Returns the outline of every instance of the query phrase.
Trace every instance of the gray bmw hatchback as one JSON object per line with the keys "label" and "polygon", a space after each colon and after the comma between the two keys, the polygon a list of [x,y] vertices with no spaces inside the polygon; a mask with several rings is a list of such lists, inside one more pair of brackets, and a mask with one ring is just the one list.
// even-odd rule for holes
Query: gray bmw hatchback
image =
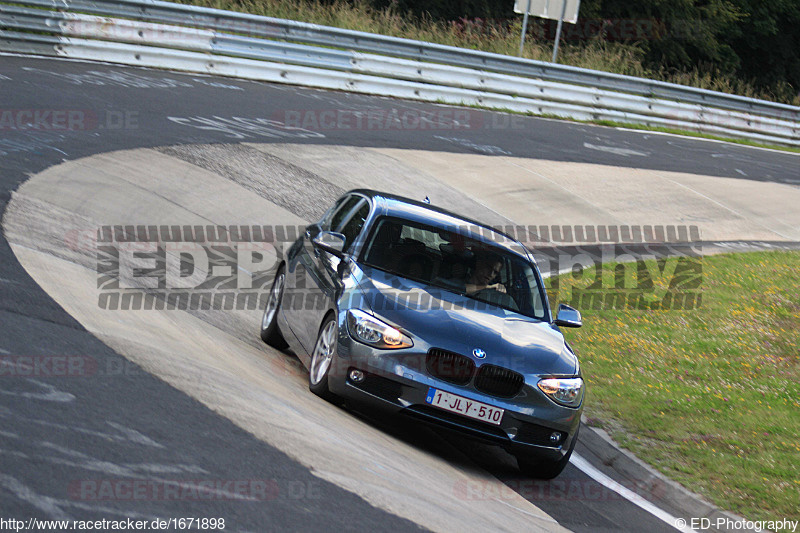
{"label": "gray bmw hatchback", "polygon": [[288,248],[276,274],[262,320],[260,337],[269,344],[282,350],[289,346],[309,371],[309,389],[323,398],[382,408],[454,430],[501,446],[516,456],[520,469],[535,478],[554,478],[564,469],[576,444],[585,389],[578,360],[559,328],[581,326],[580,312],[562,304],[553,320],[540,273],[533,258],[520,242],[485,225],[422,202],[369,190],[352,190],[339,199],[318,222],[307,227],[305,233]]}

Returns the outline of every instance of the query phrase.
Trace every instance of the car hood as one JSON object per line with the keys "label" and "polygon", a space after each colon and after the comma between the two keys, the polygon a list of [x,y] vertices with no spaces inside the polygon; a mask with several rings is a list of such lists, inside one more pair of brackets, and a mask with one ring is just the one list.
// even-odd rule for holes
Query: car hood
{"label": "car hood", "polygon": [[[351,270],[357,284],[361,298],[350,301],[355,303],[361,299],[375,316],[403,330],[414,340],[415,346],[425,351],[432,347],[444,349],[471,357],[478,364],[492,364],[512,369],[524,374],[549,375],[576,375],[578,368],[577,358],[566,345],[562,334],[555,326],[435,287],[413,281],[366,266],[360,266]],[[480,359],[472,355],[476,349],[485,351],[486,356]]]}

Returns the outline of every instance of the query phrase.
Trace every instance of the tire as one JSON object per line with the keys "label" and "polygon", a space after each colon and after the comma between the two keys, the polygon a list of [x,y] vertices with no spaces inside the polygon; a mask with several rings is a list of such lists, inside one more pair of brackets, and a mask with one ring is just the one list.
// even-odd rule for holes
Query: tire
{"label": "tire", "polygon": [[311,361],[309,367],[309,387],[310,391],[328,401],[334,403],[338,403],[339,398],[329,390],[328,381],[330,370],[334,365],[338,340],[338,326],[334,317],[330,314],[324,321],[320,328],[315,346],[311,356]]}
{"label": "tire", "polygon": [[554,461],[549,461],[536,456],[520,455],[516,456],[519,469],[524,474],[532,477],[538,479],[548,480],[557,477],[564,469],[567,465],[578,439],[579,428],[574,436],[567,452],[560,460]]}
{"label": "tire", "polygon": [[265,309],[262,319],[260,331],[261,339],[267,344],[275,348],[283,350],[289,347],[278,326],[277,319],[285,286],[285,265],[281,265],[276,274]]}

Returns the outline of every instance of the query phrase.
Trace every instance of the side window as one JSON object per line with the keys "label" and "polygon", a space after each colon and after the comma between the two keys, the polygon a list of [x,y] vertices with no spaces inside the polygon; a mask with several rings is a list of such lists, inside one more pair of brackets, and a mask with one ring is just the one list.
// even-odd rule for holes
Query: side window
{"label": "side window", "polygon": [[367,201],[363,201],[363,204],[359,207],[355,213],[345,225],[341,231],[346,236],[345,247],[345,251],[349,252],[353,244],[360,232],[369,214],[370,206]]}
{"label": "side window", "polygon": [[527,313],[541,319],[544,318],[544,306],[539,285],[535,272],[528,264],[518,269],[515,268],[513,276],[513,289],[508,293],[517,293],[515,297],[521,308],[527,310]]}
{"label": "side window", "polygon": [[329,222],[327,224],[323,224],[323,230],[337,231],[341,232],[340,226],[352,210],[363,198],[356,196],[351,196],[344,201],[343,201],[330,218]]}
{"label": "side window", "polygon": [[333,206],[328,209],[323,216],[319,223],[321,230],[330,230],[330,222],[333,216],[336,212],[349,197],[342,197],[337,199]]}

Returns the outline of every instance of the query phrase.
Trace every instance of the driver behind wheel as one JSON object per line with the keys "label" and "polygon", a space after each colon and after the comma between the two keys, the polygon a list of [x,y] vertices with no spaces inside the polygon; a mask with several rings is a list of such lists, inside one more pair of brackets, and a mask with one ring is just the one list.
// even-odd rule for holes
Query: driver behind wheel
{"label": "driver behind wheel", "polygon": [[506,294],[506,287],[500,282],[491,283],[497,278],[501,271],[503,266],[501,258],[495,253],[484,251],[480,251],[476,253],[475,262],[475,266],[470,276],[466,282],[466,294],[470,295],[482,290],[493,289]]}

